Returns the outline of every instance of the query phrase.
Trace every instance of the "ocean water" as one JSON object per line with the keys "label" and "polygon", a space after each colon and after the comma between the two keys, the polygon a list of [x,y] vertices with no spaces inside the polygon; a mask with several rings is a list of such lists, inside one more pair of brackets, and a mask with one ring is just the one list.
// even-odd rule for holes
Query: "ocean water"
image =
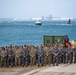
{"label": "ocean water", "polygon": [[70,26],[69,24],[68,26],[67,21],[42,21],[42,25],[41,26],[35,25],[35,22],[33,21],[15,21],[13,22],[0,22],[0,46],[7,46],[11,44],[16,45],[22,45],[26,44],[27,45],[32,44],[36,46],[40,44],[43,44],[43,36],[46,35],[68,35],[70,41],[71,40],[76,40],[76,21],[72,21]]}

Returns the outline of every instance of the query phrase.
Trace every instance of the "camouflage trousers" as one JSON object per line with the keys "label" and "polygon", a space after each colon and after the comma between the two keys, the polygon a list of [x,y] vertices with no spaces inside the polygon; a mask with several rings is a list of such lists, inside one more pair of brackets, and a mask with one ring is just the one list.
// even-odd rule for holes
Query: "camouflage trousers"
{"label": "camouflage trousers", "polygon": [[52,60],[51,56],[45,56],[44,59],[44,63],[45,65],[48,64],[50,65],[51,64],[51,60]]}
{"label": "camouflage trousers", "polygon": [[20,67],[21,63],[21,57],[15,57],[15,66],[19,65]]}
{"label": "camouflage trousers", "polygon": [[31,65],[35,65],[36,61],[36,57],[30,57],[30,63]]}
{"label": "camouflage trousers", "polygon": [[0,66],[3,67],[1,66],[6,66],[6,57],[1,57],[1,62]]}

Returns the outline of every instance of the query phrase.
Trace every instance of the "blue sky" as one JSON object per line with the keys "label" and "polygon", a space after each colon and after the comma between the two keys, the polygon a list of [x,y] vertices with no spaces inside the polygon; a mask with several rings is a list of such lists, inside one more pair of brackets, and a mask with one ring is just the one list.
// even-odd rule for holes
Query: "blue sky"
{"label": "blue sky", "polygon": [[48,16],[50,14],[55,17],[71,17],[76,18],[76,0],[0,0],[0,18],[27,18],[25,19],[35,17]]}

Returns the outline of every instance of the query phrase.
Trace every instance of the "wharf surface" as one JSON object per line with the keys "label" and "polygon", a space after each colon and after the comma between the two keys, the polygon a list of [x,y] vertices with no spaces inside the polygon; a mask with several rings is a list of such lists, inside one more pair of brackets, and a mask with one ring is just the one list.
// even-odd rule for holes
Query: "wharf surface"
{"label": "wharf surface", "polygon": [[30,67],[31,66],[27,67],[15,67],[11,68],[13,67],[6,68],[2,67],[1,69],[0,67],[0,75],[76,75],[76,64],[59,64],[59,66],[50,66],[36,67],[38,66]]}

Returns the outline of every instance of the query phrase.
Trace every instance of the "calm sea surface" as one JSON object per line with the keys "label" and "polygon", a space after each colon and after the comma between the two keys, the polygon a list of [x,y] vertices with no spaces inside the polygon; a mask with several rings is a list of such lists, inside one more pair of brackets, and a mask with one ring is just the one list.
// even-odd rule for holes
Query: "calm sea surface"
{"label": "calm sea surface", "polygon": [[76,40],[76,21],[72,21],[72,24],[70,25],[67,24],[67,21],[43,21],[41,26],[39,26],[35,25],[35,22],[33,21],[23,21],[19,22],[15,21],[16,22],[0,22],[0,46],[6,46],[12,44],[14,45],[18,44],[16,45],[21,45],[28,44],[26,45],[32,44],[36,46],[42,43],[43,45],[43,36],[46,35],[68,35],[70,41],[71,40]]}

